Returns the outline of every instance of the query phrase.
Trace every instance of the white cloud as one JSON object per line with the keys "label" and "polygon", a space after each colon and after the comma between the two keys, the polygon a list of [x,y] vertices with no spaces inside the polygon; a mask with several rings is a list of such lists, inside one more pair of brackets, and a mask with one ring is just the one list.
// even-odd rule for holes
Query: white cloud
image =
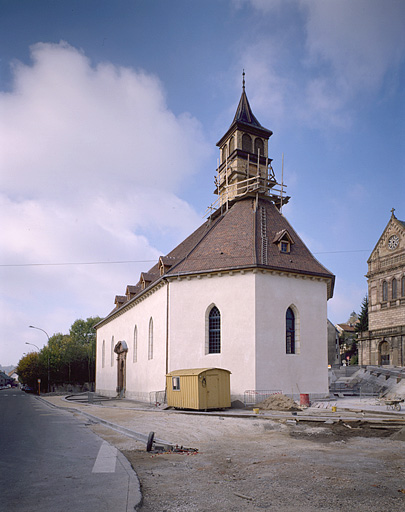
{"label": "white cloud", "polygon": [[176,117],[166,108],[162,86],[156,78],[127,68],[119,68],[107,63],[92,67],[85,56],[65,43],[54,45],[41,43],[32,47],[33,66],[15,65],[15,87],[12,94],[4,94],[0,97],[2,114],[1,134],[4,144],[2,163],[6,172],[3,178],[3,190],[10,194],[34,194],[49,198],[63,191],[73,197],[105,190],[107,186],[116,193],[131,188],[149,186],[170,191],[176,190],[180,181],[188,176],[206,148],[197,122],[187,115]]}
{"label": "white cloud", "polygon": [[[380,87],[385,75],[390,68],[395,67],[404,59],[405,39],[403,27],[404,5],[401,0],[388,0],[384,2],[377,0],[343,0],[326,2],[322,0],[302,0],[301,4],[307,8],[307,45],[311,59],[317,62],[321,60],[331,65],[334,76],[338,81],[338,85],[346,89],[352,89],[357,92]],[[343,90],[343,94],[348,92]]]}
{"label": "white cloud", "polygon": [[384,81],[389,73],[394,74],[405,57],[405,37],[403,29],[403,21],[405,14],[404,3],[399,0],[389,0],[385,3],[378,0],[343,0],[326,2],[321,0],[301,0],[300,4],[306,14],[306,47],[308,51],[305,64],[316,74],[307,84],[308,107],[318,113],[321,120],[329,115],[334,124],[347,125],[350,121],[350,116],[347,110],[353,100],[361,100],[364,96],[373,95],[384,87]]}
{"label": "white cloud", "polygon": [[[142,71],[116,67],[107,62],[93,67],[83,53],[63,42],[59,44],[38,43],[32,47],[32,65],[14,64],[14,85],[11,93],[0,93],[0,122],[2,185],[0,208],[3,228],[0,243],[0,263],[7,264],[155,260],[161,253],[169,250],[202,222],[187,202],[177,196],[178,190],[186,184],[188,176],[205,165],[210,152],[197,121],[187,114],[176,116],[167,108],[163,87],[157,78]],[[115,294],[123,294],[127,284],[136,284],[140,271],[149,269],[153,263],[145,262],[140,264],[18,267],[1,267],[4,314],[8,320],[2,323],[0,358],[2,364],[17,362],[22,350],[16,351],[12,360],[4,361],[5,353],[10,350],[9,339],[28,340],[27,325],[37,324],[50,332],[66,332],[76,318],[106,313],[112,309]]]}
{"label": "white cloud", "polygon": [[250,3],[254,8],[261,12],[266,13],[280,9],[284,5],[286,4],[288,0],[233,0],[233,5],[234,3],[235,8],[240,9],[245,5]]}
{"label": "white cloud", "polygon": [[[249,70],[249,81],[254,83],[255,104],[271,110],[273,116],[280,117],[286,105],[290,114],[294,113],[297,119],[312,127],[332,126],[345,128],[351,124],[355,109],[363,99],[383,90],[388,94],[392,93],[396,82],[396,72],[405,58],[405,32],[402,27],[405,14],[405,3],[401,0],[328,0],[299,0],[281,1],[250,0],[250,4],[260,17],[257,22],[263,24],[267,20],[272,29],[267,31],[259,30],[255,34],[250,34],[241,54],[241,65]],[[249,2],[240,0],[234,4],[240,7]],[[301,38],[301,45],[296,44]]]}

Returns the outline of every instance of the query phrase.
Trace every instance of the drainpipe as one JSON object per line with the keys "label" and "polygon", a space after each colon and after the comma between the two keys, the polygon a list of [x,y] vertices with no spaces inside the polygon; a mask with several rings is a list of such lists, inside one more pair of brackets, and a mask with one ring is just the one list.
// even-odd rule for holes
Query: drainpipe
{"label": "drainpipe", "polygon": [[167,279],[163,279],[166,283],[166,288],[167,292],[166,297],[166,345],[165,349],[166,353],[165,356],[165,376],[168,372],[169,360],[169,312],[170,311],[169,304],[169,297],[170,299],[169,290],[169,280]]}

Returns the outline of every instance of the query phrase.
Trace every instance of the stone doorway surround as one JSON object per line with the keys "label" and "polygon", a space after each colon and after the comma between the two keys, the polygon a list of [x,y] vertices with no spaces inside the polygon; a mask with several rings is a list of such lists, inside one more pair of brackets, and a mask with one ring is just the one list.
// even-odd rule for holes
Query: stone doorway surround
{"label": "stone doorway surround", "polygon": [[126,342],[122,340],[117,343],[114,348],[114,351],[117,355],[117,385],[116,390],[118,395],[122,398],[125,396],[126,382],[126,358],[128,351],[128,347]]}

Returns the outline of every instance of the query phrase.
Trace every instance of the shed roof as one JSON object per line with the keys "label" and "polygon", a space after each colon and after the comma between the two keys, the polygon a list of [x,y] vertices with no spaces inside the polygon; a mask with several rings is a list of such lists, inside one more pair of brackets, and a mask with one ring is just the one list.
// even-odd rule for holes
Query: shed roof
{"label": "shed roof", "polygon": [[185,369],[175,370],[168,373],[167,376],[192,376],[199,375],[205,372],[213,370],[223,371],[228,372],[230,375],[231,373],[229,370],[220,368],[211,367],[209,368],[189,369]]}

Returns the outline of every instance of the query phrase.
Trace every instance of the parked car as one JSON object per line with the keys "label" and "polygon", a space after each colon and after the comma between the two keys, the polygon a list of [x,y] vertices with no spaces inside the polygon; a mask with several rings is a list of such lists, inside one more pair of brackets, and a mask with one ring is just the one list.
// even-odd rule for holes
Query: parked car
{"label": "parked car", "polygon": [[31,387],[27,385],[24,387],[24,391],[27,393],[35,393],[35,390]]}

